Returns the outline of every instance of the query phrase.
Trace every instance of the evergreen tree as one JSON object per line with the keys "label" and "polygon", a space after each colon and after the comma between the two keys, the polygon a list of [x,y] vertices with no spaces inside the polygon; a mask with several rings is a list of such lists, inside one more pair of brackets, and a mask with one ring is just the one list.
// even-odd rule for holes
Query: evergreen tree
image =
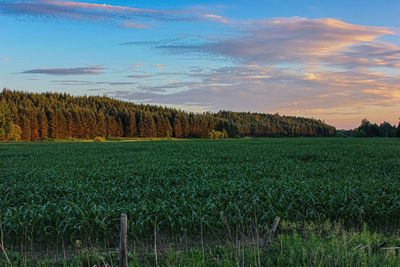
{"label": "evergreen tree", "polygon": [[[51,110],[52,111],[49,111],[48,119],[49,123],[48,132],[49,130],[49,138],[53,139],[57,139],[58,138],[58,134],[59,130],[58,128],[57,117],[55,113]],[[24,127],[22,130],[24,134]]]}
{"label": "evergreen tree", "polygon": [[[166,118],[164,118],[165,126],[165,137],[170,138],[172,136],[173,130],[169,120]],[[183,135],[183,130],[182,133]]]}
{"label": "evergreen tree", "polygon": [[173,132],[173,136],[176,138],[181,138],[183,133],[182,126],[181,122],[179,118],[175,118],[174,121]]}
{"label": "evergreen tree", "polygon": [[117,123],[117,127],[115,136],[120,137],[124,136],[124,129],[123,124],[121,118],[118,118]]}
{"label": "evergreen tree", "polygon": [[41,140],[47,140],[48,138],[48,121],[44,111],[42,110],[39,114],[38,122],[39,124],[38,128],[39,130],[39,135]]}
{"label": "evergreen tree", "polygon": [[98,130],[96,135],[100,137],[106,137],[107,130],[106,125],[106,120],[103,112],[99,112],[97,120],[97,124],[98,126],[97,128]]}
{"label": "evergreen tree", "polygon": [[29,118],[31,126],[31,139],[32,141],[36,141],[40,140],[39,127],[38,119],[35,112],[29,112],[30,115]]}
{"label": "evergreen tree", "polygon": [[156,135],[156,131],[155,122],[153,116],[147,112],[144,112],[140,114],[139,127],[139,136],[142,137],[155,137]]}
{"label": "evergreen tree", "polygon": [[180,118],[182,129],[182,136],[185,137],[189,137],[190,135],[190,125],[188,117],[186,114],[182,114],[184,115]]}
{"label": "evergreen tree", "polygon": [[7,103],[3,100],[1,101],[0,102],[0,141],[4,141],[7,140],[8,136],[10,133],[12,129],[13,121],[13,117],[10,109]]}
{"label": "evergreen tree", "polygon": [[114,117],[107,115],[106,116],[106,137],[115,137],[117,134],[117,123]]}
{"label": "evergreen tree", "polygon": [[66,118],[66,134],[65,132],[66,138],[72,138],[74,135],[74,120],[73,116],[71,112],[68,112]]}
{"label": "evergreen tree", "polygon": [[31,141],[31,123],[29,117],[25,115],[23,115],[22,117],[21,115],[22,125],[22,136],[21,136],[24,141]]}

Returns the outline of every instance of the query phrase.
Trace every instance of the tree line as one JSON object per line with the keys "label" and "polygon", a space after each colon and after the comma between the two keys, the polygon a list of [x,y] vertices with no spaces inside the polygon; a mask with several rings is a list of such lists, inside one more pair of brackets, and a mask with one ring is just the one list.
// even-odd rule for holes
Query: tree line
{"label": "tree line", "polygon": [[373,123],[366,119],[363,119],[359,127],[351,130],[337,130],[337,136],[366,137],[400,137],[400,120],[397,126],[393,125],[388,122],[384,121],[384,122],[379,124]]}
{"label": "tree line", "polygon": [[172,108],[153,105],[136,104],[101,96],[72,96],[68,94],[52,93],[31,93],[4,89],[0,94],[0,140],[13,140],[19,134],[21,139],[27,141],[51,140],[75,138],[116,137],[165,137],[188,138],[219,138],[249,136],[261,137],[334,136],[336,129],[320,120],[275,114],[223,111],[216,113],[206,112],[201,114],[186,112]]}

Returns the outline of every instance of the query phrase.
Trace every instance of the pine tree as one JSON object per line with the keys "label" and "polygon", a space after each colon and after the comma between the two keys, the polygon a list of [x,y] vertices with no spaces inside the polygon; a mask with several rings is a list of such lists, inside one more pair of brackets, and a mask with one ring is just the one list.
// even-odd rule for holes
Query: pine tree
{"label": "pine tree", "polygon": [[[49,111],[48,119],[49,125],[48,130],[49,134],[49,138],[54,139],[52,140],[58,139],[58,127],[57,118],[56,114],[52,111]],[[24,128],[23,131],[24,133]]]}
{"label": "pine tree", "polygon": [[137,132],[136,117],[134,113],[130,113],[127,118],[127,123],[125,136],[128,137],[135,137],[137,136]]}
{"label": "pine tree", "polygon": [[0,141],[4,141],[8,139],[7,138],[12,129],[13,119],[13,117],[10,109],[7,103],[3,100],[1,101],[0,102]]}
{"label": "pine tree", "polygon": [[39,124],[38,129],[39,127],[39,136],[41,140],[47,140],[48,138],[48,123],[47,118],[44,111],[42,110],[39,114],[38,122]]}
{"label": "pine tree", "polygon": [[155,122],[153,117],[152,114],[145,112],[144,112],[140,114],[139,127],[139,136],[142,137],[156,137],[156,131]]}
{"label": "pine tree", "polygon": [[124,135],[124,129],[123,124],[121,118],[118,118],[117,123],[116,136],[119,137],[125,136]]}
{"label": "pine tree", "polygon": [[176,138],[181,138],[183,133],[182,129],[182,125],[180,120],[179,118],[175,118],[174,121],[173,132],[173,136]]}
{"label": "pine tree", "polygon": [[68,112],[66,116],[66,138],[72,138],[74,135],[73,130],[74,132],[74,119],[71,112]]}
{"label": "pine tree", "polygon": [[22,125],[23,125],[21,131],[22,129],[22,134],[21,136],[23,140],[27,141],[31,141],[31,123],[29,117],[25,115],[23,115],[22,117],[21,115]]}
{"label": "pine tree", "polygon": [[173,130],[169,120],[167,119],[169,118],[164,118],[165,126],[165,137],[170,138],[172,136]]}
{"label": "pine tree", "polygon": [[106,137],[113,137],[117,136],[117,123],[114,117],[107,115],[106,116]]}
{"label": "pine tree", "polygon": [[31,139],[32,141],[36,141],[40,140],[39,130],[39,126],[38,119],[35,112],[31,111],[30,114],[29,118],[31,126]]}
{"label": "pine tree", "polygon": [[106,137],[107,130],[106,125],[106,120],[103,112],[100,111],[97,118],[97,123],[98,127],[97,136],[102,137]]}
{"label": "pine tree", "polygon": [[190,128],[190,124],[188,118],[189,117],[185,114],[183,114],[183,115],[180,119],[182,127],[182,137],[189,137],[191,135]]}

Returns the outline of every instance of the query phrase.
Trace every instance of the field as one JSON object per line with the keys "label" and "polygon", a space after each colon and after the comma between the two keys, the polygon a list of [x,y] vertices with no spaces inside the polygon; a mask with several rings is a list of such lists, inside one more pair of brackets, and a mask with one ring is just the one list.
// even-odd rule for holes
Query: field
{"label": "field", "polygon": [[[242,265],[237,252],[237,243],[243,254],[243,261],[249,257],[246,266],[260,263],[258,247],[254,248],[266,234],[275,216],[280,216],[283,221],[276,243],[271,249],[282,259],[270,255],[268,260],[279,266],[298,254],[282,253],[283,243],[296,247],[305,259],[297,264],[312,264],[303,252],[307,245],[336,243],[337,251],[341,251],[340,239],[353,248],[361,242],[378,242],[385,238],[393,246],[399,246],[400,200],[400,139],[304,138],[287,139],[243,139],[91,143],[69,142],[16,143],[0,144],[0,218],[5,246],[11,259],[29,265],[29,250],[36,257],[55,257],[54,247],[63,252],[64,264],[81,247],[100,248],[111,251],[118,243],[120,213],[127,213],[129,221],[129,238],[132,248],[132,261],[152,263],[151,257],[143,252],[151,249],[155,239],[160,251],[179,258],[173,251],[185,251],[203,263],[224,264],[224,258],[205,259],[206,255],[219,255],[215,250],[222,249],[233,265]],[[366,254],[358,254],[338,259],[338,264],[355,263],[373,264]],[[399,257],[387,254],[375,260],[395,266],[399,263]],[[304,227],[311,229],[317,235],[311,238]],[[332,237],[327,232],[337,234],[337,240]],[[167,260],[162,254],[159,261]]]}

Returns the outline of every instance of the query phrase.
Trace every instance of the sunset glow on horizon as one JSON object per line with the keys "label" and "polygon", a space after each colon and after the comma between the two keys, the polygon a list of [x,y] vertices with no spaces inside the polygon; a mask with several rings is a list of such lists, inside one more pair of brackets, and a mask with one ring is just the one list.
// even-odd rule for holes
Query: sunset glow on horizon
{"label": "sunset glow on horizon", "polygon": [[170,106],[196,112],[225,110],[275,113],[321,119],[339,129],[356,128],[365,117],[372,122],[398,124],[400,113],[400,2],[396,0],[385,1],[385,7],[375,1],[333,1],[329,3],[307,0],[296,1],[280,0],[242,1],[102,1],[0,0],[0,88],[33,92],[65,92],[74,95],[104,95],[122,100]]}

